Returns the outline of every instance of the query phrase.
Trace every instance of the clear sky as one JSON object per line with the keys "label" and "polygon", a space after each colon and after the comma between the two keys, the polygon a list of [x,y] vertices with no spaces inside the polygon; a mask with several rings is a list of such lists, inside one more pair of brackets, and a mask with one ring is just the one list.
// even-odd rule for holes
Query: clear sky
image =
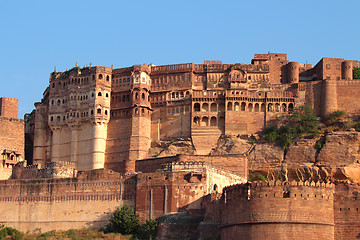
{"label": "clear sky", "polygon": [[102,66],[127,67],[135,64],[152,63],[157,65],[190,62],[201,63],[205,60],[221,60],[225,63],[250,63],[254,53],[280,52],[288,54],[288,60],[315,64],[323,57],[335,57],[360,60],[360,37],[359,24],[360,1],[330,0],[297,1],[293,0],[279,1],[273,0],[191,1],[186,0],[178,1],[130,1],[90,1],[50,1],[33,1],[0,0],[0,79],[1,83],[0,96],[19,97],[19,117],[23,118],[24,114],[32,111],[34,102],[40,101],[48,82],[50,72],[56,67],[59,72],[74,67],[76,62],[81,67],[90,63]]}

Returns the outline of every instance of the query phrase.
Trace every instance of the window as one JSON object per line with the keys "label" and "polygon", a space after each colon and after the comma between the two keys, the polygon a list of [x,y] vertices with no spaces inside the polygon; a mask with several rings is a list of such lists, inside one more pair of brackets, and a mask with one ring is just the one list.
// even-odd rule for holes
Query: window
{"label": "window", "polygon": [[142,93],[142,99],[145,99],[145,93]]}
{"label": "window", "polygon": [[326,69],[330,69],[331,67],[331,65],[330,64],[326,64]]}
{"label": "window", "polygon": [[98,78],[101,79],[102,79],[103,75],[102,77],[102,74],[99,74]]}
{"label": "window", "polygon": [[107,99],[109,96],[109,94],[107,92],[106,95]]}
{"label": "window", "polygon": [[101,114],[101,109],[99,109],[101,108],[97,109],[97,113],[100,114]]}
{"label": "window", "polygon": [[102,96],[101,91],[100,93],[99,91],[98,96]]}
{"label": "window", "polygon": [[106,76],[106,81],[109,81],[110,80],[109,76]]}

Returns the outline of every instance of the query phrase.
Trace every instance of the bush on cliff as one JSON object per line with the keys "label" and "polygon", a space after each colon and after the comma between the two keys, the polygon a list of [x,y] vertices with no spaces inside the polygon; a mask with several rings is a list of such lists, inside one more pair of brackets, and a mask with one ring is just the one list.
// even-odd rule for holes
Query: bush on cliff
{"label": "bush on cliff", "polygon": [[319,135],[319,130],[318,128],[319,124],[319,120],[312,108],[306,105],[303,105],[296,108],[290,113],[288,118],[285,124],[279,127],[277,126],[270,126],[265,129],[265,139],[271,142],[275,142],[282,146],[284,150],[287,150],[291,144],[296,138],[300,136],[304,136],[313,137]]}
{"label": "bush on cliff", "polygon": [[0,225],[0,240],[22,240],[24,236],[24,234],[15,229],[8,227],[3,226],[5,225]]}

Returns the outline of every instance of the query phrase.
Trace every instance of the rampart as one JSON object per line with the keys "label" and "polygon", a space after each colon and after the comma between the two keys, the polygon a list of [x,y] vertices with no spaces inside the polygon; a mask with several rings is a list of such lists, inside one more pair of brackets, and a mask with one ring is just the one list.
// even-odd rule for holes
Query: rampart
{"label": "rampart", "polygon": [[117,173],[107,170],[95,170],[84,173],[79,173],[78,177],[74,178],[50,179],[14,180],[8,180],[0,181],[0,223],[23,231],[32,230],[39,228],[43,231],[90,227],[97,228],[103,227],[106,224],[109,217],[117,207],[121,206],[125,203],[134,207],[136,182],[135,178],[131,175],[123,176]]}
{"label": "rampart", "polygon": [[333,211],[334,185],[330,184],[309,182],[274,182],[254,182],[250,184],[243,184],[226,187],[223,194],[224,208],[222,214],[222,239],[295,239],[334,239],[334,215]]}
{"label": "rampart", "polygon": [[37,164],[33,165],[25,166],[23,162],[16,164],[13,168],[11,179],[30,179],[53,178],[68,178],[77,176],[77,172],[75,164],[71,162],[57,161],[59,162],[53,162],[47,163],[46,167],[40,169]]}

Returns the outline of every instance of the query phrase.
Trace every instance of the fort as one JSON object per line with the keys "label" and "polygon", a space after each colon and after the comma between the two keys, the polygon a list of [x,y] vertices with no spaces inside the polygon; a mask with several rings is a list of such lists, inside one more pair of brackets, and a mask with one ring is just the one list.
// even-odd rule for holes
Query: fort
{"label": "fort", "polygon": [[[221,239],[265,239],[355,239],[360,237],[359,211],[360,151],[360,133],[354,131],[330,133],[325,136],[323,149],[315,150],[316,139],[299,139],[285,152],[280,147],[258,140],[264,128],[281,119],[298,106],[309,105],[322,120],[330,113],[340,110],[352,116],[360,115],[360,79],[354,79],[353,70],[359,67],[359,61],[336,58],[323,58],[315,65],[287,61],[287,54],[269,53],[255,54],[250,64],[224,64],[220,61],[206,61],[202,64],[189,63],[159,66],[145,64],[122,68],[97,66],[75,67],[62,73],[55,69],[50,75],[49,83],[40,102],[35,103],[35,110],[19,121],[17,111],[17,99],[2,97],[0,101],[0,144],[2,155],[0,171],[0,223],[25,231],[40,228],[44,230],[90,227],[102,228],[115,209],[125,204],[133,207],[142,221],[149,219],[161,219],[158,231],[158,239],[177,239],[180,235],[186,239],[203,239],[221,235]],[[264,174],[270,181],[258,182],[250,180],[251,174]]]}

